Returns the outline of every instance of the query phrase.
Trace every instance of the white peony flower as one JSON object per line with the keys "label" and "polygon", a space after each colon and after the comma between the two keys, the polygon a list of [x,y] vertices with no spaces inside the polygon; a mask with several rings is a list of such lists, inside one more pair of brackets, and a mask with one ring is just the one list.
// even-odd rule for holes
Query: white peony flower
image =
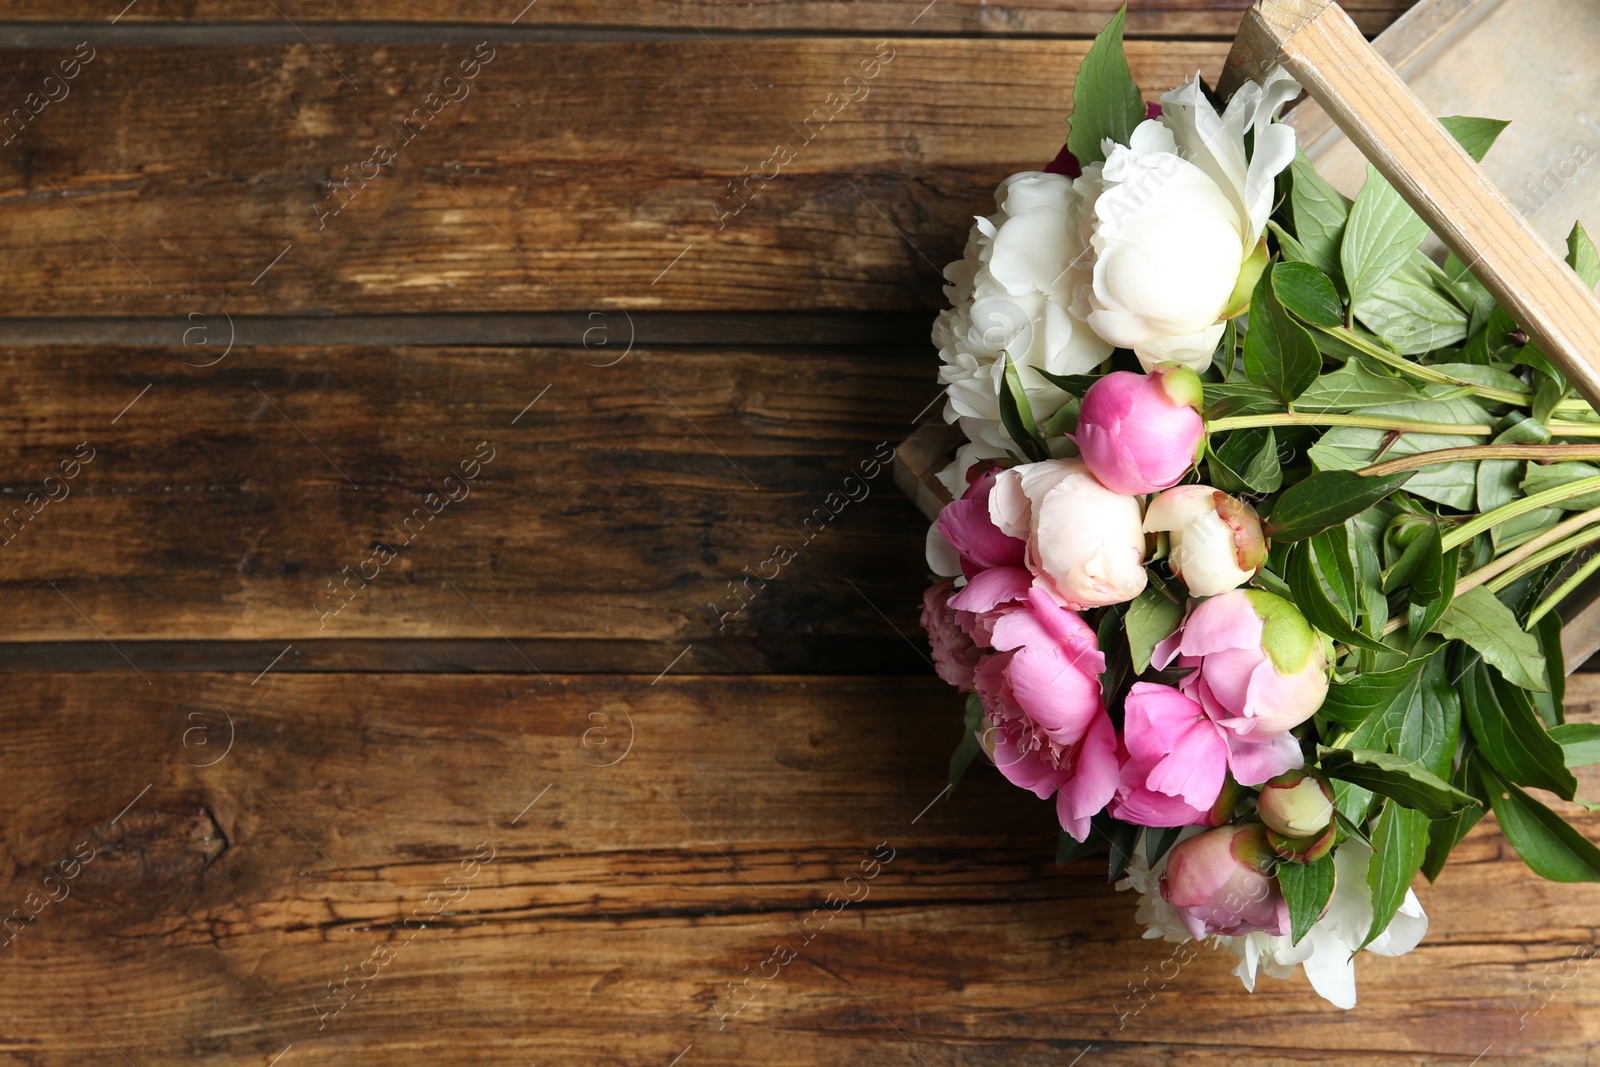
{"label": "white peony flower", "polygon": [[[1374,917],[1366,874],[1372,851],[1359,840],[1349,839],[1334,848],[1336,887],[1326,913],[1296,946],[1289,937],[1257,932],[1235,937],[1216,935],[1206,939],[1232,951],[1241,960],[1233,972],[1252,993],[1260,973],[1277,978],[1291,977],[1297,964],[1303,967],[1314,990],[1333,1005],[1347,1010],[1356,1006],[1355,958]],[[1118,889],[1136,889],[1140,895],[1136,919],[1147,927],[1144,937],[1180,942],[1190,938],[1175,909],[1160,896],[1159,883],[1165,867],[1165,857],[1152,867],[1144,862],[1142,841]],[[1383,956],[1400,956],[1416,948],[1428,929],[1428,919],[1415,893],[1408,889],[1404,902],[1384,933],[1365,949]],[[1188,828],[1182,836],[1191,836],[1202,828]]]}
{"label": "white peony flower", "polygon": [[1075,291],[1089,280],[1078,218],[1079,198],[1071,180],[1055,174],[1025,172],[1008,177],[996,190],[997,213],[976,219],[963,259],[946,267],[948,309],[939,315],[931,334],[943,362],[940,379],[947,387],[946,422],[958,422],[972,444],[940,478],[953,495],[960,496],[971,463],[1018,451],[1001,424],[999,402],[1006,354],[1017,368],[1035,418],[1043,423],[1069,398],[1032,371],[1036,368],[1062,375],[1088,373],[1108,357],[1112,349],[1070,311]]}
{"label": "white peony flower", "polygon": [[[1164,361],[1178,362],[1198,372],[1208,367],[1224,330],[1223,318],[1238,302],[1236,288],[1255,279],[1240,276],[1259,245],[1272,206],[1276,177],[1294,158],[1295,138],[1292,127],[1271,122],[1276,110],[1299,93],[1299,87],[1282,69],[1274,69],[1264,84],[1248,83],[1236,93],[1220,117],[1203,95],[1197,79],[1163,96],[1163,117],[1139,124],[1126,146],[1109,144],[1107,161],[1087,167],[1073,185],[1083,199],[1083,236],[1093,250],[1092,278],[1078,290],[1073,307],[1098,335],[1116,346],[1133,349],[1147,370]],[[1246,133],[1253,133],[1253,151],[1246,152]]]}

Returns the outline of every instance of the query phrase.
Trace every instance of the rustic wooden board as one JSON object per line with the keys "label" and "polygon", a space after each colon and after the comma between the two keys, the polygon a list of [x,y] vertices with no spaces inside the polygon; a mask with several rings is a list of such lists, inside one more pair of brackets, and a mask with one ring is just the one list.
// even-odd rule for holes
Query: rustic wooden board
{"label": "rustic wooden board", "polygon": [[[876,348],[762,351],[612,348],[239,348],[211,367],[189,365],[221,356],[216,335],[210,348],[13,348],[0,351],[7,403],[0,417],[0,462],[8,511],[0,517],[0,583],[18,606],[0,622],[0,639],[26,641],[415,638],[630,642],[607,667],[655,672],[687,643],[699,646],[684,666],[799,667],[807,640],[902,642],[890,625],[914,631],[923,581],[923,521],[892,485],[889,450],[936,394],[929,355]],[[429,503],[429,493],[464,492],[444,480],[490,453],[458,503]],[[90,449],[95,455],[70,481],[45,477]],[[539,669],[594,669],[595,661],[557,662]],[[392,561],[375,560],[380,542],[399,551]],[[773,557],[782,542],[795,558]]]}
{"label": "rustic wooden board", "polygon": [[[1248,996],[1209,952],[1174,972],[1170,946],[1140,940],[1129,896],[1109,891],[1096,859],[1056,869],[1049,808],[980,768],[953,798],[939,801],[960,698],[932,679],[610,678],[278,676],[158,674],[147,688],[116,674],[11,676],[7,685],[6,832],[0,846],[6,906],[39,908],[0,969],[8,1009],[0,1056],[41,1067],[100,1062],[213,1064],[320,1063],[554,1063],[706,1063],[1067,1064],[1092,1044],[1086,1063],[1586,1063],[1600,1035],[1600,973],[1590,963],[1600,888],[1545,885],[1526,871],[1490,826],[1475,830],[1437,888],[1420,890],[1434,922],[1423,948],[1403,959],[1360,961],[1361,1005],[1349,1015],[1320,1004],[1300,977]],[[719,1031],[732,982],[760,969],[780,942],[797,950],[792,961]],[[57,903],[41,904],[47,865],[93,849]],[[1600,684],[1574,680],[1573,716],[1600,720]],[[844,881],[881,843],[894,854],[869,883]],[[829,893],[860,897],[819,930]],[[350,976],[349,1001],[336,1016],[327,984]]]}
{"label": "rustic wooden board", "polygon": [[[397,130],[474,50],[472,45],[100,46],[58,103],[46,105],[0,154],[0,188],[9,221],[0,243],[9,315],[354,314],[605,309],[797,311],[931,309],[940,302],[940,269],[961,253],[971,213],[992,211],[992,187],[1008,173],[1048,163],[1064,140],[1073,74],[1086,41],[826,38],[709,42],[490,44],[494,58],[428,124]],[[1201,70],[1214,77],[1226,55],[1226,42],[1136,43],[1128,49],[1142,86],[1152,95]],[[0,50],[0,100],[27,100],[73,49]],[[865,63],[878,63],[875,78],[845,86]]]}
{"label": "rustic wooden board", "polygon": [[[163,20],[328,21],[468,22],[529,27],[595,26],[720,31],[808,31],[1093,35],[1120,5],[1116,0],[1029,0],[993,4],[980,0],[871,0],[860,2],[836,0],[679,0],[671,5],[642,0],[454,0],[284,0],[273,7],[242,0],[139,0],[118,19],[123,26]],[[1249,0],[1132,0],[1128,22],[1130,32],[1150,36],[1233,35]],[[118,15],[126,0],[13,0],[4,16],[12,20],[108,20]],[[1367,32],[1378,32],[1408,6],[1408,0],[1350,0],[1346,7]]]}

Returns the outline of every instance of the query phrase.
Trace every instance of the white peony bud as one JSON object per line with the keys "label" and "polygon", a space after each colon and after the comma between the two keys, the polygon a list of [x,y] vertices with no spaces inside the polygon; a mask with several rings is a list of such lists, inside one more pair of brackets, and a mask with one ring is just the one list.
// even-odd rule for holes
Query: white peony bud
{"label": "white peony bud", "polygon": [[1144,531],[1170,533],[1169,566],[1195,597],[1212,596],[1239,587],[1252,579],[1266,559],[1267,545],[1258,516],[1248,504],[1208,486],[1188,485],[1171,488],[1157,495],[1146,510]]}

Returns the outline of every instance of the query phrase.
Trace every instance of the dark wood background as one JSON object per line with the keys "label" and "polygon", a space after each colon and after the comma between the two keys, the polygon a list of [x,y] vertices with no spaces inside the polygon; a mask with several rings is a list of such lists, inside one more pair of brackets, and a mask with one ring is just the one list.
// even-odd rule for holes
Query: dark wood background
{"label": "dark wood background", "polygon": [[[3,499],[32,517],[1,535],[0,912],[33,917],[0,928],[0,1062],[20,1064],[707,1064],[1592,1063],[1600,1036],[1600,970],[1592,967],[1600,889],[1547,886],[1524,870],[1490,823],[1474,832],[1426,903],[1434,926],[1411,958],[1360,961],[1361,1006],[1348,1015],[1322,1004],[1299,976],[1247,996],[1216,953],[1177,969],[1092,860],[1057,869],[1050,810],[983,771],[941,797],[961,702],[930,675],[918,629],[923,523],[883,472],[848,484],[937,397],[928,330],[946,264],[1002,176],[1047,162],[1062,142],[1074,73],[1111,0],[764,0],[443,0],[9,0],[0,16],[0,106],[42,109],[0,136]],[[1129,58],[1149,95],[1221,64],[1245,0],[1134,3]],[[371,558],[462,462],[484,457],[465,499],[443,506],[335,615],[328,590]],[[483,41],[494,51],[469,88],[405,144],[393,128]],[[894,57],[808,144],[794,131],[863,61]],[[731,588],[782,542],[797,556],[742,609]],[[737,213],[730,189],[788,141],[796,156]],[[334,190],[383,141],[397,151],[375,179]],[[1583,677],[1568,694],[1573,716],[1600,718],[1600,686]],[[1350,9],[1375,34],[1404,0],[1358,0]],[[845,882],[874,852],[893,856],[869,883]],[[45,82],[65,59],[93,54],[69,82]],[[808,939],[834,900],[868,891]],[[46,475],[93,450],[65,487]]]}

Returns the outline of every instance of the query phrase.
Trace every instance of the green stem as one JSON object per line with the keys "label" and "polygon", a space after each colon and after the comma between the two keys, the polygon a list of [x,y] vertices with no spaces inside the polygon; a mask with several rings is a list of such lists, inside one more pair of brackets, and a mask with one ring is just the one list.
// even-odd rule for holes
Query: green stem
{"label": "green stem", "polygon": [[1583,512],[1569,518],[1515,549],[1508,552],[1482,567],[1461,577],[1456,583],[1455,594],[1459,595],[1494,579],[1501,574],[1513,569],[1551,545],[1574,533],[1600,521],[1600,506]]}
{"label": "green stem", "polygon": [[1600,566],[1600,553],[1587,561],[1559,586],[1542,600],[1530,614],[1526,628],[1530,629],[1545,615],[1558,606],[1569,595],[1587,580]]}
{"label": "green stem", "polygon": [[[1238,416],[1212,420],[1205,425],[1208,432],[1219,432],[1251,427],[1306,426],[1354,427],[1404,433],[1421,433],[1470,436],[1488,436],[1494,432],[1493,427],[1477,424],[1439,423],[1400,419],[1384,416],[1365,416],[1348,414],[1283,412],[1253,416]],[[1600,422],[1594,425],[1596,435],[1600,437]]]}
{"label": "green stem", "polygon": [[1531,393],[1506,390],[1471,382],[1420,364],[1372,343],[1350,329],[1339,327],[1333,328],[1317,326],[1316,330],[1378,362],[1412,378],[1433,384],[1440,384],[1470,389],[1474,395],[1490,400],[1515,406],[1528,406],[1534,400]]}
{"label": "green stem", "polygon": [[1459,461],[1502,460],[1536,460],[1542,462],[1600,459],[1600,445],[1492,444],[1441,449],[1418,453],[1371,465],[1357,471],[1364,476],[1384,476],[1395,473]]}
{"label": "green stem", "polygon": [[1528,496],[1479,515],[1443,535],[1441,542],[1442,551],[1446,551],[1463,544],[1485,531],[1512,519],[1547,506],[1600,489],[1600,476],[1578,480]]}
{"label": "green stem", "polygon": [[1516,567],[1489,583],[1486,588],[1497,593],[1532,571],[1600,539],[1600,530],[1590,529],[1561,541],[1529,557]]}

